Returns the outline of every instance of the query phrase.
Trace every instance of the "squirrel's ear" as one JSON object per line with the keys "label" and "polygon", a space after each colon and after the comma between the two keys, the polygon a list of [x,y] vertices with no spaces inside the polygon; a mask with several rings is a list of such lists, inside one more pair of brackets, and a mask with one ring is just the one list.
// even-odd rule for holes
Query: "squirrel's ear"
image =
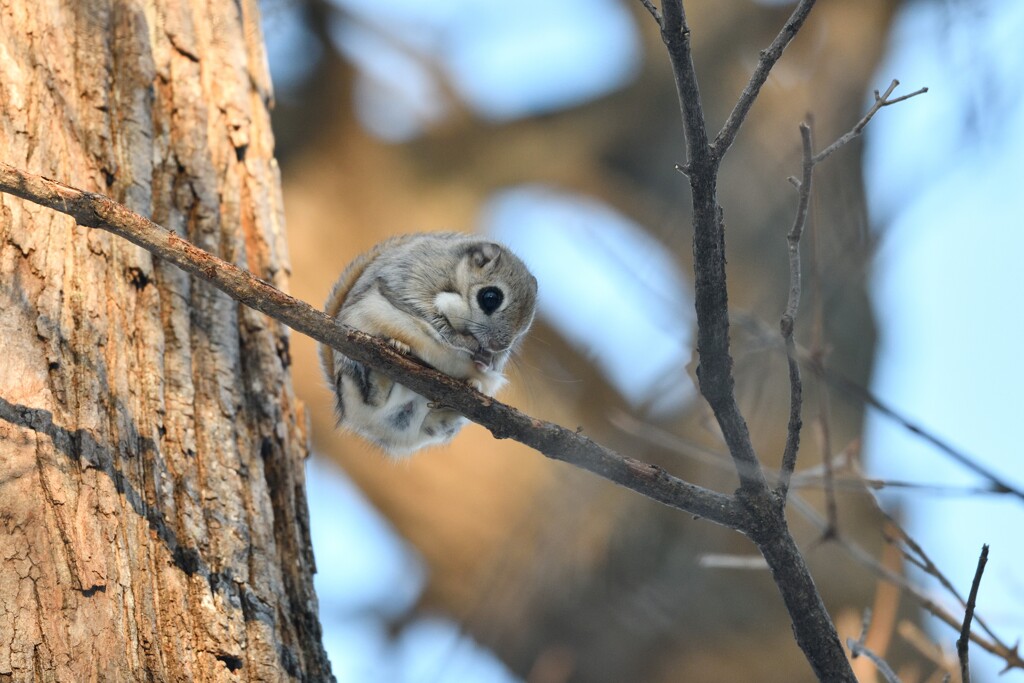
{"label": "squirrel's ear", "polygon": [[470,246],[468,250],[468,255],[471,263],[478,268],[482,268],[488,264],[497,261],[501,254],[501,247],[493,243],[482,242]]}

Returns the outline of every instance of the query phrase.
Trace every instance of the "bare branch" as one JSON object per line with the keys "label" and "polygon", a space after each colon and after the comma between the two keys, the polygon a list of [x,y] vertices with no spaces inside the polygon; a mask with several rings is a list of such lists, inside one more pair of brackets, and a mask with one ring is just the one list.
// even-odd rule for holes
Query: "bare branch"
{"label": "bare branch", "polygon": [[[764,557],[792,620],[795,639],[818,677],[823,680],[856,681],[848,659],[798,547],[787,527],[784,502],[769,485],[752,445],[748,428],[736,400],[730,348],[724,214],[716,193],[720,160],[775,61],[803,22],[805,14],[787,28],[775,47],[763,55],[763,64],[726,128],[720,152],[709,141],[691,49],[691,36],[682,0],[663,0],[661,34],[667,48],[678,93],[687,148],[686,173],[690,185],[693,227],[694,296],[697,322],[698,386],[713,411],[741,483],[734,500],[748,513],[747,534]],[[799,6],[808,10],[814,1],[803,0]]]}
{"label": "bare branch", "polygon": [[[806,369],[835,388],[873,408],[902,427],[930,444],[964,467],[986,479],[991,485],[983,491],[993,494],[1009,494],[1024,501],[1024,490],[1016,486],[979,462],[978,458],[953,446],[925,427],[913,421],[884,401],[869,389],[839,372],[822,366],[815,361],[814,353],[797,344],[798,357]],[[761,320],[748,314],[734,313],[734,318],[762,343],[777,349],[784,348],[778,341],[771,327]]]}
{"label": "bare branch", "polygon": [[[997,491],[990,486],[965,486],[936,484],[921,482],[848,476],[835,478],[832,482],[833,487],[838,490],[851,491],[858,491],[865,487],[875,491],[890,489],[899,489],[945,496],[958,496],[973,497],[985,495],[1005,495],[1005,492]],[[824,476],[808,476],[802,471],[800,475],[793,477],[792,486],[799,488],[824,487],[828,485]]]}
{"label": "bare branch", "polygon": [[[858,563],[871,571],[878,577],[896,586],[928,612],[952,628],[960,629],[961,621],[940,605],[921,589],[911,584],[906,577],[887,568],[855,541],[835,532],[829,539],[842,548]],[[651,425],[645,424],[624,414],[618,414],[613,417],[613,423],[631,435],[662,448],[673,450],[708,465],[721,469],[729,467],[726,456]],[[959,602],[965,603],[954,587],[938,569],[923,550],[879,505],[871,490],[883,486],[920,486],[903,482],[881,482],[863,479],[858,471],[842,481],[849,489],[867,492],[877,511],[885,517],[915,555],[909,555],[901,548],[905,558],[936,578]],[[1005,670],[1024,669],[1024,662],[1016,646],[1011,647],[1001,640],[976,614],[975,619],[991,640],[976,632],[971,632],[970,639],[978,646],[1005,662]],[[788,498],[794,509],[825,535],[832,524],[797,493],[791,492]],[[772,343],[776,338],[766,324],[756,320],[749,320],[751,324],[758,323],[753,329],[765,343]],[[815,485],[811,471],[806,470],[794,475],[791,484],[792,488]],[[988,488],[987,493],[1008,493]],[[956,492],[970,492],[970,489],[956,489]],[[801,357],[808,355],[806,351],[801,351]]]}
{"label": "bare branch", "polygon": [[814,157],[814,163],[817,164],[829,157],[835,152],[856,138],[860,136],[867,125],[876,113],[883,107],[898,103],[928,92],[928,88],[924,87],[912,93],[893,99],[888,98],[899,84],[898,80],[894,79],[884,93],[880,95],[875,91],[875,102],[865,115],[852,129]]}
{"label": "bare branch", "polygon": [[356,330],[336,324],[334,319],[304,302],[283,293],[255,276],[198,248],[176,234],[104,196],[83,191],[0,163],[0,190],[71,216],[79,225],[102,229],[124,238],[218,288],[235,299],[379,371],[429,399],[450,406],[491,431],[496,438],[512,438],[552,458],[573,464],[660,502],[734,529],[745,529],[745,515],[731,497],[689,483],[671,475],[660,468],[614,452],[569,429],[528,416],[515,409],[475,391],[464,384],[393,350],[388,344]]}
{"label": "bare branch", "polygon": [[[928,575],[936,579],[943,588],[969,611],[973,620],[1003,651],[998,654],[1007,661],[1007,668],[1021,665],[1015,646],[1012,650],[1001,641],[992,629],[979,615],[975,615],[972,607],[968,609],[970,600],[965,600],[949,578],[944,574],[926,552],[892,516],[882,509],[874,495],[870,495],[876,510],[885,517],[889,528],[894,529],[909,551],[898,544],[884,531],[882,536],[901,552],[906,560],[919,568]],[[951,627],[963,629],[961,623],[950,615],[942,617]],[[968,630],[969,637],[982,645],[982,640]],[[982,551],[987,559],[987,545]]]}
{"label": "bare branch", "polygon": [[[967,603],[953,583],[940,569],[920,544],[886,511],[882,508],[874,494],[869,495],[876,511],[885,518],[888,526],[883,531],[883,538],[901,552],[905,560],[920,568],[924,573],[935,578],[944,589],[962,605],[966,608]],[[996,643],[1005,647],[993,630],[980,616],[975,615],[974,619],[984,632]],[[894,530],[906,548],[901,547],[888,533],[889,529]],[[947,622],[955,628],[961,625],[950,616]]]}
{"label": "bare branch", "polygon": [[799,196],[797,212],[792,228],[787,236],[790,276],[790,283],[787,306],[780,322],[780,326],[787,352],[791,398],[787,437],[776,492],[781,499],[785,500],[796,461],[802,425],[802,383],[794,338],[795,320],[799,307],[802,284],[800,252],[800,242],[806,222],[810,201],[814,166],[812,133],[809,125],[801,123],[800,127],[803,149],[803,165],[802,178],[797,185]]}
{"label": "bare branch", "polygon": [[[837,140],[819,154],[814,154],[811,128],[806,122],[800,125],[803,153],[802,179],[789,178],[790,182],[797,188],[799,198],[795,221],[787,237],[790,274],[790,285],[786,309],[779,323],[787,354],[791,395],[791,404],[786,443],[776,493],[785,499],[794,468],[800,441],[802,398],[802,384],[793,333],[802,288],[800,254],[800,240],[806,223],[811,197],[813,170],[816,165],[859,135],[879,109],[927,91],[925,88],[906,96],[892,100],[888,99],[900,82],[894,80],[882,96],[876,90],[874,105],[852,130]],[[830,524],[825,533],[828,537],[835,532],[834,516],[835,504],[830,486],[826,491],[830,512]],[[790,21],[793,22],[803,7],[807,4],[801,23],[813,5],[813,1],[799,5]],[[826,466],[827,482],[831,481],[829,453],[827,446],[824,461]],[[820,356],[812,353],[812,362],[823,372]],[[776,43],[784,36],[781,33]]]}
{"label": "bare branch", "polygon": [[642,4],[655,20],[659,26],[663,26],[663,19],[661,13],[653,3],[649,0],[640,0]]}
{"label": "bare branch", "polygon": [[739,129],[745,120],[762,87],[766,81],[772,69],[786,48],[801,28],[814,6],[816,0],[801,0],[771,45],[760,53],[758,64],[740,97],[715,140],[712,146],[715,157],[721,160],[731,146]]}
{"label": "bare branch", "polygon": [[977,594],[984,569],[987,562],[989,548],[988,544],[983,544],[966,606],[964,619],[959,638],[956,643],[958,657],[960,662],[962,683],[970,683],[971,678],[969,667],[969,645],[971,625],[974,616]]}
{"label": "bare branch", "polygon": [[848,638],[847,643],[853,657],[865,656],[872,661],[887,683],[901,683],[900,679],[885,660],[868,648],[865,644],[866,637],[870,621],[870,610],[865,610],[861,634],[858,639]]}
{"label": "bare branch", "polygon": [[[923,608],[950,627],[958,630],[962,628],[961,620],[946,610],[921,589],[910,583],[906,576],[891,571],[854,541],[837,533],[832,539],[848,552],[857,562],[873,571],[877,576],[899,587]],[[966,603],[952,584],[931,560],[920,545],[881,507],[877,499],[869,489],[864,489],[876,512],[882,515],[914,554],[910,554],[903,548],[896,546],[908,560],[936,579],[950,594],[966,607]],[[1011,647],[1001,640],[981,618],[975,615],[974,619],[991,640],[976,632],[970,632],[970,639],[980,647],[1003,660],[1005,664],[1004,672],[1011,669],[1024,669],[1024,662],[1018,650],[1018,644]],[[796,509],[818,528],[824,530],[828,523],[811,505],[798,496],[791,494],[790,499]],[[886,533],[886,541],[893,541]]]}
{"label": "bare branch", "polygon": [[908,431],[929,443],[969,470],[983,477],[992,483],[991,493],[1008,493],[1024,501],[1024,490],[1014,485],[978,461],[978,459],[956,448],[927,429],[914,422],[883,401],[869,389],[856,383],[840,373],[833,370],[815,367],[814,363],[810,362],[811,369],[828,383],[857,398],[900,425]]}
{"label": "bare branch", "polygon": [[[858,469],[851,469],[854,442],[834,457],[839,463],[837,471],[843,475],[832,479],[831,486],[838,491],[861,492],[866,488],[872,491],[888,489],[899,489],[944,496],[963,496],[1004,495],[1008,493],[991,484],[980,486],[964,486],[867,477]],[[642,421],[622,411],[613,411],[608,418],[613,426],[632,437],[721,471],[731,471],[735,468],[730,462],[726,453],[716,451],[660,428],[656,425]],[[791,477],[790,488],[795,489],[823,488],[829,484],[824,472],[825,464],[818,467],[805,468]],[[772,484],[778,487],[778,479]]]}
{"label": "bare branch", "polygon": [[[873,556],[855,541],[840,534],[836,534],[831,540],[841,546],[855,561],[872,571],[876,576],[897,586],[928,612],[952,628],[959,630],[961,626],[961,620],[951,614],[930,597],[921,589],[911,584],[906,577],[896,573],[885,567]],[[973,631],[969,637],[974,643],[1002,660],[1005,664],[1005,670],[1016,669],[1024,669],[1024,662],[1016,645],[1011,647],[989,632],[990,640]],[[808,503],[799,496],[791,493],[789,499],[797,511],[823,532],[829,523]]]}
{"label": "bare branch", "polygon": [[[930,88],[926,87],[922,87],[916,91],[893,99],[887,99],[880,105],[883,107],[892,105],[928,92]],[[876,98],[878,97],[878,93],[876,90],[875,93]]]}
{"label": "bare branch", "polygon": [[735,500],[748,514],[747,534],[766,560],[790,616],[796,641],[819,679],[834,681],[856,681],[838,636],[797,545],[787,527],[784,503],[769,486],[751,441],[749,430],[736,401],[730,349],[724,215],[716,194],[720,157],[709,143],[691,49],[691,35],[681,0],[665,0],[662,6],[663,20],[661,33],[668,50],[680,102],[687,149],[686,167],[691,193],[693,228],[694,297],[697,322],[698,382],[701,393],[711,407],[736,468],[740,483]]}

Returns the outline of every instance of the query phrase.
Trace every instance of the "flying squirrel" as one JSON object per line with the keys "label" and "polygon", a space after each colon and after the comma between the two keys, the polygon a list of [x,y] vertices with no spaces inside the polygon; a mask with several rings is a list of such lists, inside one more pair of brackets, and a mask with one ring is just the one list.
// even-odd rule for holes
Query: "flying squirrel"
{"label": "flying squirrel", "polygon": [[[507,382],[502,370],[534,319],[538,283],[522,261],[505,246],[478,236],[449,232],[408,234],[385,240],[352,261],[335,284],[324,308],[339,323],[387,340],[396,350],[413,356],[435,369],[462,381],[491,397]],[[378,372],[322,344],[320,352],[322,368],[335,394],[339,426],[359,434],[393,456],[406,456],[420,449],[449,442],[468,421],[453,409],[436,405]]]}

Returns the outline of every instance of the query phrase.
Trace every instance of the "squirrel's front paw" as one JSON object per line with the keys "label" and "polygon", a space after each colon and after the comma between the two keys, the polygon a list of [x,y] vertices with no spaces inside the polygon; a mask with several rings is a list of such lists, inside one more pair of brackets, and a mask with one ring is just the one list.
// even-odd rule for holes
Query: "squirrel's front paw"
{"label": "squirrel's front paw", "polygon": [[468,385],[480,392],[488,396],[494,396],[504,385],[507,380],[501,373],[493,371],[486,372],[472,375],[465,380]]}
{"label": "squirrel's front paw", "polygon": [[412,355],[412,350],[410,346],[399,340],[393,338],[389,338],[385,341],[393,348],[400,353],[404,355]]}

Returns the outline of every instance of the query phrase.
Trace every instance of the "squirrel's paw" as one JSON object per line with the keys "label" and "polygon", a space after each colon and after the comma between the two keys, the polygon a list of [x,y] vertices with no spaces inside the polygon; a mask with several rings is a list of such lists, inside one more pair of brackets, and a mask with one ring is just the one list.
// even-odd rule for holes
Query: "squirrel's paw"
{"label": "squirrel's paw", "polygon": [[399,340],[393,338],[389,338],[385,341],[393,348],[400,353],[404,355],[412,355],[412,350],[410,346]]}

